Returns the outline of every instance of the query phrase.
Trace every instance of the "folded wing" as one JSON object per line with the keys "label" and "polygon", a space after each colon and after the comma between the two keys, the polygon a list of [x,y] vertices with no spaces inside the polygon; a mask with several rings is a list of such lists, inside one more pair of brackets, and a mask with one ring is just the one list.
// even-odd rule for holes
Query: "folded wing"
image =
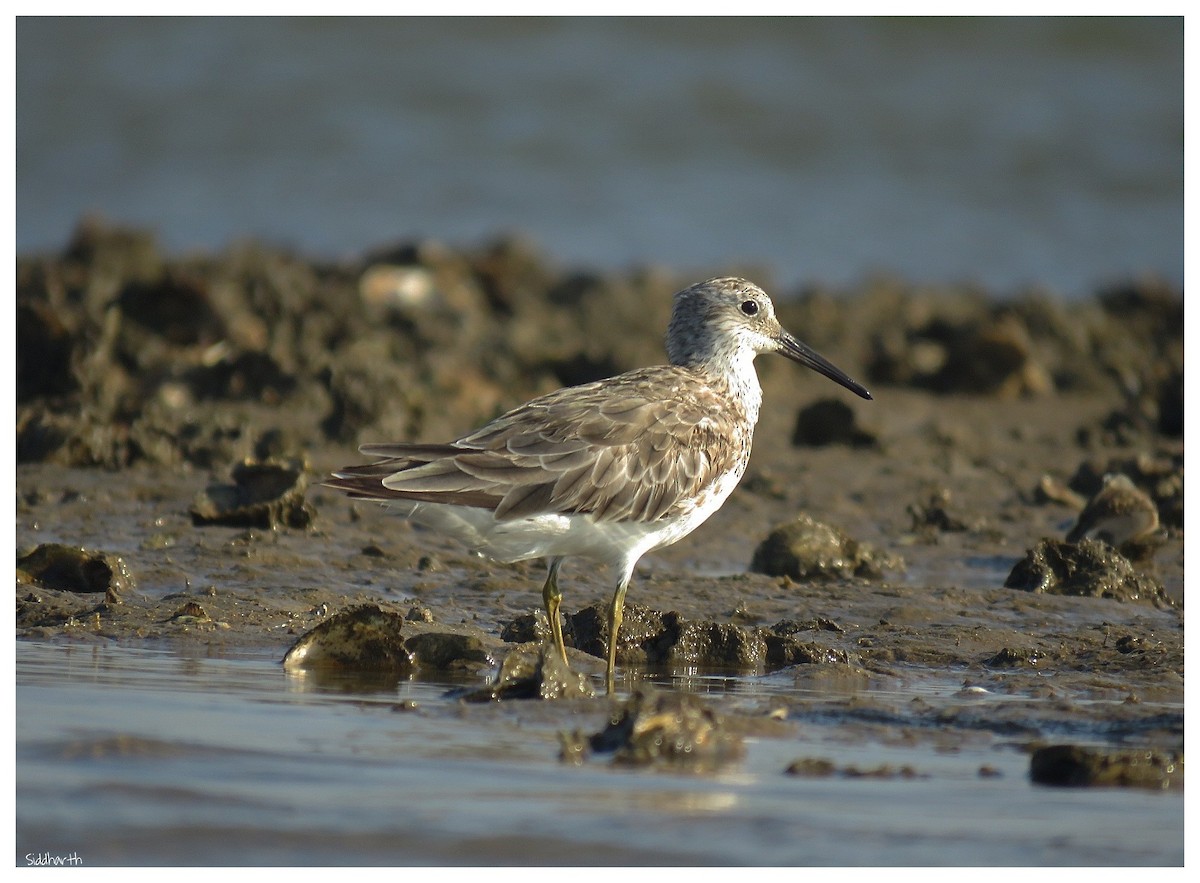
{"label": "folded wing", "polygon": [[738,423],[720,409],[729,404],[684,369],[671,369],[675,384],[663,384],[662,367],[650,383],[650,374],[635,372],[616,379],[558,391],[534,400],[502,416],[473,433],[447,445],[376,444],[363,446],[362,453],[382,458],[371,464],[343,468],[326,484],[360,498],[384,501],[402,499],[492,509],[497,520],[513,520],[545,514],[589,514],[599,521],[652,521],[684,512],[701,492],[748,452],[750,439],[740,437],[733,427]]}

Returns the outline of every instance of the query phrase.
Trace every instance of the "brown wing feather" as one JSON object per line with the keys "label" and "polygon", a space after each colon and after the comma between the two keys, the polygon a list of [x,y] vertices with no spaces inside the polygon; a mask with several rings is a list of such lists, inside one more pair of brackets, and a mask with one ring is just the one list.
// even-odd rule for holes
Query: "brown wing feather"
{"label": "brown wing feather", "polygon": [[376,463],[344,468],[328,484],[362,497],[440,502],[494,509],[499,520],[515,519],[547,513],[589,513],[599,520],[651,521],[681,512],[705,488],[749,452],[749,430],[731,431],[728,402],[697,373],[674,367],[660,367],[631,373],[606,381],[558,391],[529,402],[449,445],[366,444],[362,452],[387,458]]}

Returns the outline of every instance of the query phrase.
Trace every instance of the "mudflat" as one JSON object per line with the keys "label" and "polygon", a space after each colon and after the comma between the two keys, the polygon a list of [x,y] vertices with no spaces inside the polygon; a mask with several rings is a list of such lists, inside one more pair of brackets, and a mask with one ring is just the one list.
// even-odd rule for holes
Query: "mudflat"
{"label": "mudflat", "polygon": [[[459,250],[433,242],[401,243],[333,264],[250,243],[216,256],[163,256],[149,233],[84,223],[62,254],[17,259],[17,639],[158,648],[207,657],[282,657],[308,631],[363,604],[395,616],[403,636],[456,635],[464,651],[401,676],[484,686],[514,645],[540,640],[541,563],[499,564],[316,484],[335,468],[360,461],[359,443],[450,440],[539,393],[659,362],[672,292],[704,277],[733,272],[755,279],[774,297],[782,324],[870,388],[876,400],[865,402],[784,360],[758,359],[765,399],[748,474],[726,505],[689,538],[643,558],[632,583],[618,689],[627,693],[646,680],[682,691],[707,674],[794,684],[764,716],[776,721],[832,714],[849,739],[909,737],[945,746],[989,735],[1030,751],[1053,741],[1103,746],[1114,754],[1132,746],[1180,762],[1159,784],[1181,784],[1183,725],[1183,295],[1151,279],[1117,284],[1082,302],[1065,302],[1035,291],[996,297],[967,287],[934,289],[881,277],[850,291],[777,291],[753,269],[728,267],[687,275],[654,267],[609,274],[561,268],[521,240]],[[604,662],[589,650],[587,608],[606,604],[612,588],[605,572],[567,562],[560,579],[573,668],[599,677]],[[1127,475],[1151,524],[1118,524],[1072,544],[1065,537],[1115,474]],[[937,703],[872,694],[871,688],[960,682],[959,698]],[[515,719],[547,715],[512,702]],[[711,698],[724,715],[756,717]],[[982,694],[1024,700],[979,704]],[[823,769],[800,761],[793,775]]]}

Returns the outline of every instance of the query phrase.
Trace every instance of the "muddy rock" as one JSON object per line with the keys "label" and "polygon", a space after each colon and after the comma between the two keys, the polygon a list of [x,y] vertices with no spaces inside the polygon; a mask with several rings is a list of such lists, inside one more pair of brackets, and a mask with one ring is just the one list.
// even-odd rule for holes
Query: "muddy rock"
{"label": "muddy rock", "polygon": [[982,309],[979,314],[963,316],[933,315],[914,327],[885,326],[875,333],[873,362],[868,366],[868,376],[875,382],[907,382],[942,394],[963,393],[994,395],[1007,398],[1029,395],[1043,395],[1054,391],[1054,380],[1039,358],[1030,332],[1016,311],[992,313]]}
{"label": "muddy rock", "polygon": [[[626,602],[624,607],[622,623],[618,639],[617,660],[625,665],[654,664],[661,663],[669,650],[664,636],[668,628],[665,621],[673,614]],[[593,604],[570,617],[571,630],[579,649],[601,658],[606,658],[609,639],[607,604]]]}
{"label": "muddy rock", "polygon": [[1016,315],[1002,316],[977,328],[965,329],[950,340],[944,366],[928,380],[930,387],[941,392],[962,392],[991,394],[1008,398],[1029,395],[1046,395],[1054,390],[1053,381],[1045,367],[1037,360],[1030,336],[1023,322]]}
{"label": "muddy rock", "polygon": [[1040,593],[1111,598],[1123,601],[1146,601],[1162,604],[1170,604],[1162,586],[1152,578],[1137,573],[1129,561],[1105,543],[1089,539],[1073,544],[1047,538],[1039,542],[1012,570],[1004,583],[1005,587]]}
{"label": "muddy rock", "polygon": [[1032,781],[1043,785],[1089,787],[1132,787],[1159,790],[1183,787],[1183,759],[1181,754],[1155,749],[1132,749],[1100,748],[1071,745],[1053,745],[1036,749],[1031,756],[1030,773]]}
{"label": "muddy rock", "polygon": [[[675,611],[658,611],[628,602],[618,641],[617,661],[623,665],[710,670],[762,671],[803,664],[848,664],[851,660],[845,651],[828,647],[796,637],[799,632],[815,629],[839,631],[839,626],[825,619],[822,624],[784,621],[771,628],[758,628],[705,620],[688,620]],[[607,606],[594,604],[564,618],[564,643],[603,660],[607,655]],[[500,636],[507,641],[533,641],[541,639],[546,629],[541,614],[526,614],[509,623]]]}
{"label": "muddy rock", "polygon": [[494,681],[486,687],[461,694],[463,701],[476,702],[515,699],[586,699],[595,695],[587,674],[570,670],[550,641],[537,641],[520,644],[506,654]]}
{"label": "muddy rock", "polygon": [[831,761],[823,758],[800,758],[789,764],[784,771],[786,775],[804,778],[828,778],[835,777],[851,779],[865,778],[887,780],[928,778],[928,776],[917,772],[913,767],[906,765],[895,767],[885,764],[875,767],[863,769],[853,765],[839,767]]}
{"label": "muddy rock", "polygon": [[211,485],[198,495],[190,510],[194,524],[198,526],[211,525],[273,529],[280,527],[305,528],[311,524],[316,512],[304,497],[305,478],[302,465],[296,462],[258,461],[246,460],[235,465],[232,471],[233,485]]}
{"label": "muddy rock", "polygon": [[667,615],[664,619],[665,630],[671,645],[665,663],[673,666],[727,668],[742,670],[757,670],[764,668],[767,658],[767,644],[759,632],[731,624],[711,622],[685,622],[676,616]]}
{"label": "muddy rock", "polygon": [[[625,704],[614,712],[605,728],[588,739],[588,748],[598,754],[613,753],[613,764],[620,765],[660,768],[678,772],[712,773],[740,760],[746,751],[741,736],[695,694],[659,692],[640,688],[633,693]],[[564,756],[571,754],[564,745]]]}
{"label": "muddy rock", "polygon": [[970,522],[961,515],[953,513],[951,507],[951,492],[947,487],[932,491],[924,501],[911,504],[905,509],[912,519],[912,528],[914,532],[928,540],[934,540],[941,532],[962,532],[974,529],[979,526]]}
{"label": "muddy rock", "polygon": [[[440,632],[427,632],[410,637],[403,643],[413,663],[421,668],[448,671],[459,670],[476,671],[494,664],[491,656],[480,639],[473,636]],[[406,621],[414,621],[411,616],[405,616]]]}
{"label": "muddy rock", "polygon": [[122,558],[106,553],[52,543],[39,545],[31,552],[17,559],[17,584],[34,583],[54,590],[77,593],[102,593],[112,602],[136,586]]}
{"label": "muddy rock", "polygon": [[407,634],[406,624],[415,621],[394,611],[385,611],[373,603],[349,608],[334,615],[312,629],[295,642],[284,657],[283,665],[290,670],[311,670],[317,672],[364,673],[383,673],[404,677],[435,673],[457,675],[474,678],[495,666],[493,656],[481,639],[472,635],[448,632],[424,631]]}
{"label": "muddy rock", "polygon": [[855,448],[871,447],[879,444],[876,434],[857,425],[855,410],[841,399],[822,399],[800,410],[798,414],[791,442],[798,446],[819,446],[839,444]]}
{"label": "muddy rock", "polygon": [[16,394],[18,403],[37,398],[65,395],[75,390],[78,384],[71,369],[75,340],[51,305],[41,301],[19,302],[16,311]]}
{"label": "muddy rock", "polygon": [[776,576],[785,576],[798,580],[817,578],[880,577],[884,570],[896,567],[898,562],[867,544],[856,541],[836,528],[817,521],[807,514],[802,514],[792,521],[777,527],[756,548],[750,566],[751,571]]}
{"label": "muddy rock", "polygon": [[[626,603],[624,623],[619,634],[617,660],[626,665],[675,666],[751,670],[761,669],[766,662],[766,644],[756,631],[731,624],[706,621],[689,621],[675,611],[662,612]],[[572,617],[572,632],[584,651],[604,658],[607,651],[607,610],[601,605],[592,605]]]}
{"label": "muddy rock", "polygon": [[314,628],[296,641],[283,658],[282,663],[287,669],[328,669],[382,671],[408,674],[414,666],[412,655],[405,646],[403,630],[404,618],[398,614],[368,603],[340,612]]}
{"label": "muddy rock", "polygon": [[798,665],[829,664],[850,665],[854,660],[843,650],[826,647],[814,642],[801,641],[793,634],[782,634],[774,630],[763,630],[761,634],[765,646],[767,666],[773,669]]}

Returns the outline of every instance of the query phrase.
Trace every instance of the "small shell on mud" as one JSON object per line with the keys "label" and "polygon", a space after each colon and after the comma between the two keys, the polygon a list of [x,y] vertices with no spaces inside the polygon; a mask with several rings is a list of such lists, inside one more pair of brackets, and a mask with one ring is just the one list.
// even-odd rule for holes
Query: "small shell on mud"
{"label": "small shell on mud", "polygon": [[196,623],[207,623],[212,621],[211,618],[201,605],[194,601],[188,601],[171,615],[170,621],[183,624]]}

